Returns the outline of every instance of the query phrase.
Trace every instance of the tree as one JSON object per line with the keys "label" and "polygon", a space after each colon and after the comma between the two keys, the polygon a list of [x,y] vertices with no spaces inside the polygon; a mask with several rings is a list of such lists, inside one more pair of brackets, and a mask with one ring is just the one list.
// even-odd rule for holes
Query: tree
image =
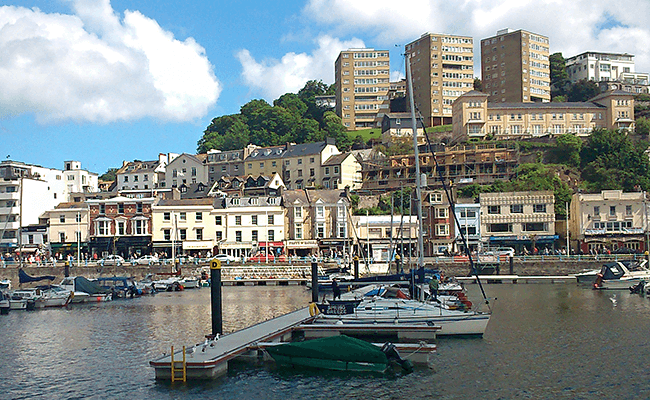
{"label": "tree", "polygon": [[632,192],[638,186],[645,190],[650,189],[650,162],[645,152],[648,148],[648,143],[644,141],[634,143],[628,135],[623,131],[599,129],[593,132],[583,147],[581,154],[582,177],[586,182],[589,189],[594,190],[619,189]]}
{"label": "tree", "polygon": [[586,102],[600,93],[600,90],[597,84],[591,80],[583,79],[571,85],[567,93],[567,100],[570,102]]}
{"label": "tree", "polygon": [[331,137],[335,139],[337,147],[342,151],[346,151],[350,148],[352,144],[352,140],[349,136],[344,126],[343,126],[341,118],[331,111],[324,112],[322,127],[324,132],[327,137]]}
{"label": "tree", "polygon": [[214,149],[224,150],[222,151],[241,149],[250,143],[250,134],[248,126],[246,125],[244,117],[240,114],[226,115],[213,119],[211,123],[204,132],[204,134],[197,144],[197,153],[205,153],[209,150]]}
{"label": "tree", "polygon": [[118,168],[109,168],[103,175],[99,176],[98,180],[107,181],[115,181],[116,179],[116,173],[118,170]]}
{"label": "tree", "polygon": [[475,76],[473,84],[473,89],[479,91],[483,91],[483,85],[481,79]]}
{"label": "tree", "polygon": [[555,162],[575,167],[579,166],[580,162],[580,153],[582,146],[582,140],[573,134],[560,135],[556,140],[556,147],[552,152]]}
{"label": "tree", "polygon": [[551,85],[557,88],[561,88],[565,86],[569,79],[568,74],[566,70],[566,62],[564,58],[561,53],[554,53],[549,56],[550,72]]}
{"label": "tree", "polygon": [[283,95],[279,98],[273,102],[275,107],[283,107],[297,116],[302,118],[305,114],[307,112],[308,108],[304,101],[297,95],[292,93],[288,93]]}
{"label": "tree", "polygon": [[650,134],[650,119],[649,119],[645,117],[640,117],[642,118],[637,118],[635,122],[635,129],[636,133],[640,135],[649,136]]}

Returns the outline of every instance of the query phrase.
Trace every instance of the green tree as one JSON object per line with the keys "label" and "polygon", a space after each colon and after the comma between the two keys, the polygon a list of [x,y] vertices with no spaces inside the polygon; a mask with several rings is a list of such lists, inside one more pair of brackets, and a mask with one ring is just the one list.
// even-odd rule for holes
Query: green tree
{"label": "green tree", "polygon": [[570,102],[585,102],[599,94],[600,90],[597,84],[591,80],[583,79],[571,85],[568,91],[567,96],[567,100]]}
{"label": "green tree", "polygon": [[322,128],[326,136],[335,138],[337,147],[342,151],[346,151],[352,146],[352,139],[351,139],[342,123],[341,118],[331,111],[324,112]]}
{"label": "green tree", "polygon": [[474,79],[473,85],[473,89],[479,91],[483,91],[483,86],[482,81],[480,78],[476,77]]}
{"label": "green tree", "polygon": [[249,144],[250,136],[249,128],[246,124],[243,116],[238,113],[233,115],[226,115],[213,119],[211,123],[204,132],[204,134],[197,144],[197,153],[205,153],[209,150],[214,149],[224,150],[222,151],[240,149]]}
{"label": "green tree", "polygon": [[551,151],[555,162],[558,163],[576,167],[580,165],[580,153],[582,146],[582,140],[578,137],[572,134],[560,135],[556,140],[556,148]]}
{"label": "green tree", "polygon": [[104,181],[115,181],[116,179],[116,173],[118,170],[118,168],[109,168],[105,173],[101,175],[98,179]]}
{"label": "green tree", "polygon": [[582,178],[586,181],[588,188],[592,190],[621,189],[627,191],[633,191],[639,187],[645,190],[650,189],[650,162],[646,154],[648,143],[644,141],[634,143],[625,131],[607,130],[601,129],[593,132],[584,145],[581,154]]}
{"label": "green tree", "polygon": [[650,134],[650,119],[649,119],[645,117],[640,117],[642,118],[637,118],[635,122],[635,129],[636,133],[640,135],[649,136]]}
{"label": "green tree", "polygon": [[562,53],[558,52],[550,55],[549,57],[551,85],[559,88],[564,86],[568,81],[568,74],[566,70],[566,61],[563,56]]}
{"label": "green tree", "polygon": [[283,95],[279,98],[273,102],[275,107],[283,107],[291,112],[295,115],[302,118],[306,113],[308,108],[304,101],[297,95],[292,93],[288,93]]}

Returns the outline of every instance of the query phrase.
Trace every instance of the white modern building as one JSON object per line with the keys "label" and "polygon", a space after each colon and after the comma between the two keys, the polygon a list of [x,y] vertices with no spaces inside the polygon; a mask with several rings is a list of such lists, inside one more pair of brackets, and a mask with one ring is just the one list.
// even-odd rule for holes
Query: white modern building
{"label": "white modern building", "polygon": [[460,233],[462,232],[465,237],[467,244],[471,251],[480,251],[481,223],[480,213],[481,205],[477,203],[467,203],[459,201],[455,206],[454,209],[457,221],[455,232],[456,250],[464,253],[464,244]]}
{"label": "white modern building", "polygon": [[97,175],[81,169],[80,163],[73,161],[66,162],[66,170],[61,170],[32,165],[16,161],[7,160],[0,163],[0,251],[11,251],[21,246],[21,229],[39,223],[39,217],[46,211],[54,209],[60,202],[68,201],[71,193],[97,191]]}

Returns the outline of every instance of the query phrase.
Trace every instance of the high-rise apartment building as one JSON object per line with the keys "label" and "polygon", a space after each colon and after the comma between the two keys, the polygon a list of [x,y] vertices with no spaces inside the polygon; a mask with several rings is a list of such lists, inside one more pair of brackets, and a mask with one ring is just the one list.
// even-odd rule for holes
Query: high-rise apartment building
{"label": "high-rise apartment building", "polygon": [[406,52],[411,62],[411,72],[415,107],[424,120],[426,126],[433,126],[452,123],[452,104],[455,99],[465,93],[473,90],[474,73],[473,68],[473,41],[472,37],[425,33],[419,39],[406,45]]}
{"label": "high-rise apartment building", "polygon": [[513,31],[509,29],[504,29],[497,32],[496,36],[481,40],[481,63],[483,90],[489,94],[488,102],[546,102],[550,101],[549,41],[547,37],[521,30]]}
{"label": "high-rise apartment building", "polygon": [[345,127],[350,130],[379,127],[384,113],[389,112],[389,97],[390,81],[389,52],[385,50],[363,49],[349,49],[340,53],[335,63],[336,107],[336,114],[340,116]]}

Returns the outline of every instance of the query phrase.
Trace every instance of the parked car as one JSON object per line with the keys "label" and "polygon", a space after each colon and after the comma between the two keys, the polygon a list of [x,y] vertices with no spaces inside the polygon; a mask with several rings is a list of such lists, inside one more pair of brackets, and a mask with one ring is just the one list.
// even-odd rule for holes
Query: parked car
{"label": "parked car", "polygon": [[120,265],[124,263],[125,262],[124,258],[118,255],[108,255],[100,260],[99,263],[103,265]]}
{"label": "parked car", "polygon": [[157,264],[160,262],[158,257],[153,255],[144,255],[134,261],[134,264],[143,265],[148,265]]}
{"label": "parked car", "polygon": [[234,256],[226,254],[218,254],[214,256],[214,259],[216,259],[224,263],[230,262],[231,263],[236,261],[236,258]]}

